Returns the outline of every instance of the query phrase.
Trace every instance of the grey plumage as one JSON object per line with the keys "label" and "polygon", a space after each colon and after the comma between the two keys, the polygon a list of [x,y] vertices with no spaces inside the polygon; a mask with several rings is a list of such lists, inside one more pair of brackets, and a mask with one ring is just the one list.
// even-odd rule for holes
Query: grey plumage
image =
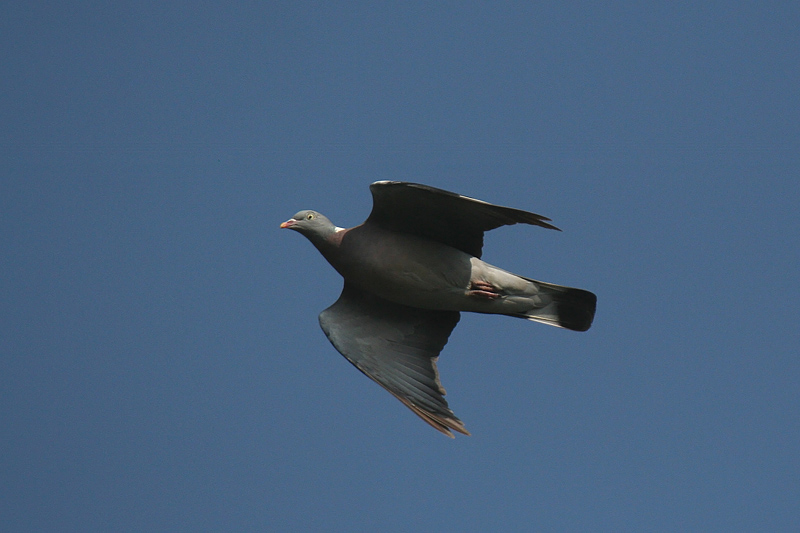
{"label": "grey plumage", "polygon": [[484,232],[505,225],[524,223],[557,230],[546,217],[516,209],[498,206],[420,184],[384,181],[372,183],[373,209],[365,224],[349,229],[339,228],[321,214],[308,210],[299,212],[280,226],[298,231],[307,237],[346,281],[338,301],[320,314],[320,325],[334,347],[361,371],[382,386],[433,427],[452,437],[452,431],[469,434],[462,423],[448,407],[436,367],[436,360],[463,311],[509,315],[578,331],[588,330],[594,317],[596,296],[587,291],[537,281],[507,272],[480,260]]}

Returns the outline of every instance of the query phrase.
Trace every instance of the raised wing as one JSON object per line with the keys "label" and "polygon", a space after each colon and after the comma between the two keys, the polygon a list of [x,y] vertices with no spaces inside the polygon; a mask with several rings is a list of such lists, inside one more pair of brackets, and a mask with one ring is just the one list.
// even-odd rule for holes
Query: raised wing
{"label": "raised wing", "polygon": [[463,424],[450,409],[444,397],[445,391],[440,382],[436,362],[439,354],[460,317],[457,311],[436,311],[412,308],[393,303],[345,284],[341,296],[333,305],[322,312],[319,317],[321,327],[335,348],[362,372],[388,391],[434,428],[453,438],[452,430],[469,435]]}
{"label": "raised wing", "polygon": [[481,256],[484,232],[501,226],[522,223],[558,230],[558,228],[548,223],[549,218],[536,214],[512,208],[499,206],[429,186],[413,183],[389,181],[378,181],[369,186],[373,197],[373,208],[367,222],[377,224],[389,230],[412,234],[440,242],[477,257]]}

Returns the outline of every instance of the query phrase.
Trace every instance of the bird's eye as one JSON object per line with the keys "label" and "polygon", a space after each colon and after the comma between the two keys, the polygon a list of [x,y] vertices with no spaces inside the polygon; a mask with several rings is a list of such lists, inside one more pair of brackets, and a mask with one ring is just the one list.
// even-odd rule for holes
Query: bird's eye
{"label": "bird's eye", "polygon": [[312,220],[314,218],[314,214],[312,213],[310,213],[306,215],[306,219],[308,220]]}

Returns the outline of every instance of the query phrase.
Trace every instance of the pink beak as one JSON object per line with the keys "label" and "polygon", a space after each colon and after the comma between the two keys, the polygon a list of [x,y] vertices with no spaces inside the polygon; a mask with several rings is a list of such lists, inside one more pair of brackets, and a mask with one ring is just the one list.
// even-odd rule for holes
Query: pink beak
{"label": "pink beak", "polygon": [[280,228],[288,228],[295,224],[297,220],[291,219],[284,222],[280,225]]}

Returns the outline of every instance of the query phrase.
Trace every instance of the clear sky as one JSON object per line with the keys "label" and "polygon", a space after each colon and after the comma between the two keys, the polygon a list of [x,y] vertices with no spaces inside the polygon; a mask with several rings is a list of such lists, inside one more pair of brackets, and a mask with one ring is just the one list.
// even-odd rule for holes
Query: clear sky
{"label": "clear sky", "polygon": [[[798,322],[800,247],[800,2],[125,2],[7,2],[0,10],[0,269],[0,524],[15,531],[800,531],[800,329]],[[517,225],[486,234],[485,260],[528,277],[588,289],[599,295],[594,328],[581,334],[505,317],[464,314],[438,361],[448,401],[474,436],[445,439],[340,357],[318,327],[317,314],[337,299],[342,281],[304,237],[277,227],[299,209],[317,209],[345,228],[361,223],[371,210],[369,182],[388,179],[419,182],[549,216],[564,233]]]}

